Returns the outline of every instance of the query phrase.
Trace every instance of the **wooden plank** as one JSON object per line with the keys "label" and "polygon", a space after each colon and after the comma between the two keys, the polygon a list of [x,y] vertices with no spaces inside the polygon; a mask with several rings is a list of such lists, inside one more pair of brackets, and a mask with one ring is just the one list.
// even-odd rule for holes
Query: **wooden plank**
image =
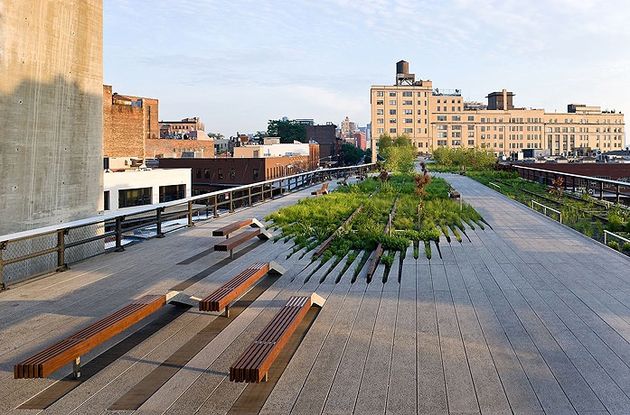
{"label": "wooden plank", "polygon": [[121,332],[148,316],[166,304],[166,297],[162,296],[145,296],[135,301],[131,304],[73,334],[68,337],[19,363],[14,368],[14,378],[43,378],[88,352],[100,344]]}
{"label": "wooden plank", "polygon": [[229,224],[220,228],[213,230],[212,233],[213,236],[229,236],[233,232],[242,228],[249,226],[253,223],[253,219],[249,218],[251,219],[247,219]]}
{"label": "wooden plank", "polygon": [[237,382],[261,382],[267,375],[269,368],[306,314],[311,305],[311,297],[291,297],[285,305],[262,331],[252,344],[230,368],[230,380]]}
{"label": "wooden plank", "polygon": [[215,244],[214,247],[215,251],[229,251],[240,245],[246,241],[255,237],[262,233],[260,229],[255,229],[255,230],[243,232],[229,238],[222,242]]}
{"label": "wooden plank", "polygon": [[240,296],[265,275],[269,272],[269,263],[255,263],[245,269],[199,302],[199,311],[213,311],[217,312],[222,310],[227,307],[230,303]]}

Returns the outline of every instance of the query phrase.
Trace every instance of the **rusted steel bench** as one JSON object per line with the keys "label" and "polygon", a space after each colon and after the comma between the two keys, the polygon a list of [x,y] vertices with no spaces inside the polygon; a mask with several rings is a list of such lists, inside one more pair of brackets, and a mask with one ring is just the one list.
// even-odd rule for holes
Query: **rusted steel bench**
{"label": "rusted steel bench", "polygon": [[169,295],[146,295],[136,300],[108,316],[86,327],[64,339],[19,363],[14,366],[14,378],[44,378],[69,363],[73,362],[73,373],[76,378],[80,378],[80,357],[104,342],[152,314],[166,304]]}
{"label": "rusted steel bench", "polygon": [[317,190],[312,192],[311,195],[322,195],[327,194],[329,193],[328,188],[328,182],[322,184],[321,188]]}
{"label": "rusted steel bench", "polygon": [[292,296],[283,307],[230,368],[230,381],[256,383],[267,380],[269,369],[312,305],[323,307],[324,299],[315,294],[309,296]]}
{"label": "rusted steel bench", "polygon": [[224,309],[226,317],[229,317],[229,304],[238,298],[263,277],[268,274],[275,275],[283,275],[284,269],[275,262],[269,263],[256,263],[251,265],[206,297],[199,301],[199,311],[211,311],[218,312]]}
{"label": "rusted steel bench", "polygon": [[[257,237],[262,240],[266,240],[271,239],[272,234],[264,228],[264,225],[256,219],[251,218],[246,220],[233,223],[213,231],[213,236],[226,236],[226,239],[222,242],[215,244],[213,249],[216,251],[224,251],[230,253],[230,258],[232,258],[234,249],[243,243],[255,237]],[[240,232],[232,236],[229,235],[247,226],[255,227],[253,230]]]}

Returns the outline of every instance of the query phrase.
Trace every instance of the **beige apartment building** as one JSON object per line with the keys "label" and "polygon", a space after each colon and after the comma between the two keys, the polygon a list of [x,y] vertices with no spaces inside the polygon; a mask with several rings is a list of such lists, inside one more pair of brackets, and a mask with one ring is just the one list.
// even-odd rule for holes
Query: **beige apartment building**
{"label": "beige apartment building", "polygon": [[487,105],[464,101],[460,91],[434,89],[431,80],[416,80],[414,74],[409,73],[409,63],[400,60],[397,64],[395,85],[372,85],[370,92],[372,136],[379,137],[384,134],[395,135],[407,135],[419,152],[428,152],[437,147],[475,147],[488,149],[499,155],[509,155],[523,149],[547,149],[554,155],[580,153],[597,150],[606,151],[622,149],[624,145],[624,118],[622,113],[602,111],[599,107],[576,104],[569,104],[566,113],[547,113],[543,109],[517,108],[513,105],[513,93],[505,90],[489,93]]}

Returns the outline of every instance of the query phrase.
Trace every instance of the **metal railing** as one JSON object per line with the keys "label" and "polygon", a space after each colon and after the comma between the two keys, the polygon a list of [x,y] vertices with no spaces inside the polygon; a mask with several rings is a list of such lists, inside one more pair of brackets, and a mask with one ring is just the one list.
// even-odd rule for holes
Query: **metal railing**
{"label": "metal railing", "polygon": [[562,212],[558,210],[552,208],[538,202],[532,199],[531,202],[531,209],[539,211],[533,206],[539,206],[543,208],[543,214],[546,216],[551,217],[546,212],[551,211],[557,214],[559,223],[562,223]]}
{"label": "metal railing", "polygon": [[[376,165],[364,164],[357,166],[332,168],[316,170],[235,187],[163,203],[122,209],[117,211],[106,211],[101,215],[56,225],[0,236],[0,289],[5,289],[12,284],[55,271],[63,271],[69,268],[67,264],[110,251],[123,252],[127,238],[144,239],[148,237],[164,237],[165,233],[184,227],[193,227],[195,221],[206,220],[279,197],[287,193],[310,186],[330,178],[359,174],[364,175]],[[141,231],[142,238],[135,237],[133,231]]]}
{"label": "metal railing", "polygon": [[563,189],[566,191],[570,190],[574,193],[587,193],[601,200],[607,195],[614,198],[616,203],[620,204],[623,200],[626,204],[630,203],[630,182],[593,177],[534,167],[518,165],[511,165],[511,169],[516,169],[522,178],[532,181],[540,182],[546,185],[552,185],[552,181],[558,177],[563,177]]}
{"label": "metal railing", "polygon": [[497,191],[501,192],[501,187],[497,184],[493,182],[489,182],[488,185],[492,186],[497,189]]}
{"label": "metal railing", "polygon": [[608,237],[610,236],[617,239],[623,241],[621,242],[626,243],[630,244],[630,239],[624,237],[620,235],[614,233],[607,230],[604,230],[604,244],[608,246]]}

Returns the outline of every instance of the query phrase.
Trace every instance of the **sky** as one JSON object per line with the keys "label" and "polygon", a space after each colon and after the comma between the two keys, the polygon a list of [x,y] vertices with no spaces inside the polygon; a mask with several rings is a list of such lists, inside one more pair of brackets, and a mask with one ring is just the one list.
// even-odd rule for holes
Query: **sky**
{"label": "sky", "polygon": [[363,126],[370,120],[369,87],[374,84],[393,84],[397,60],[406,59],[417,79],[432,79],[434,88],[461,89],[465,100],[483,101],[487,93],[505,88],[515,93],[515,106],[544,108],[548,111],[566,111],[567,103],[582,103],[625,112],[630,110],[630,0],[312,0],[271,1],[259,0],[104,0],[104,80],[118,93],[159,98],[160,119],[177,119],[199,115],[209,132],[219,132],[227,136],[266,129],[268,119],[288,118],[313,118],[317,123],[340,122],[346,116]]}

